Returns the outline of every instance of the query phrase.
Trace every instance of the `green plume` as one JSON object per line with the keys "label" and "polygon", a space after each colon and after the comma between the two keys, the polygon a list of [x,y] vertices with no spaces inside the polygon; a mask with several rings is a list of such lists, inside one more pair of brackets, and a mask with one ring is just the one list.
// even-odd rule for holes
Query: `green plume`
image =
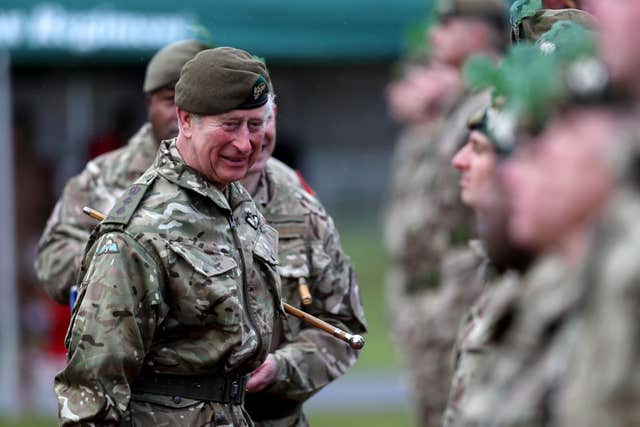
{"label": "green plume", "polygon": [[594,34],[580,25],[571,21],[560,21],[555,23],[550,30],[543,34],[535,45],[544,53],[552,53],[561,60],[566,61],[572,61],[582,57],[596,55],[597,45]]}
{"label": "green plume", "polygon": [[466,83],[469,88],[475,91],[491,87],[495,87],[499,85],[499,80],[501,76],[500,72],[493,59],[485,55],[475,55],[468,59],[464,66],[463,71],[464,78]]}

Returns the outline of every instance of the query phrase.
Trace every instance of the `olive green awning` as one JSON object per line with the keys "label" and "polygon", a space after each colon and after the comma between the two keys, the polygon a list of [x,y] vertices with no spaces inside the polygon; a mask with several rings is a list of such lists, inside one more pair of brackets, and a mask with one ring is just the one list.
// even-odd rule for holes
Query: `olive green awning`
{"label": "olive green awning", "polygon": [[152,53],[169,42],[196,36],[195,28],[204,27],[211,33],[216,45],[230,45],[246,49],[271,61],[378,60],[392,58],[401,53],[407,29],[423,20],[426,15],[429,0],[162,0],[114,0],[106,1],[84,0],[48,1],[26,0],[4,0],[0,9],[0,48],[8,48],[15,64],[70,63],[130,63],[145,62]]}

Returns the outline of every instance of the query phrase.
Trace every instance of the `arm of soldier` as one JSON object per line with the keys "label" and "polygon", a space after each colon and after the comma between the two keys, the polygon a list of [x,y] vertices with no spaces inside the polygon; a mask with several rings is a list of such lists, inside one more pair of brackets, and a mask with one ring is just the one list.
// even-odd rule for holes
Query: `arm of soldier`
{"label": "arm of soldier", "polygon": [[82,213],[82,206],[91,206],[91,178],[86,171],[69,181],[65,187],[62,195],[50,217],[39,244],[35,265],[38,278],[43,284],[47,294],[57,302],[65,305],[69,303],[69,290],[76,280],[83,254],[85,245],[89,238],[91,230],[95,227],[96,222]]}
{"label": "arm of soldier", "polygon": [[[339,237],[331,219],[327,216],[312,215],[311,222],[318,245],[313,245],[312,262],[314,271],[310,283],[314,303],[308,311],[315,316],[347,331],[360,334],[366,331],[366,325],[359,297],[359,290],[350,261],[344,254],[340,246]],[[276,367],[275,380],[266,391],[283,395],[294,400],[303,401],[346,372],[355,362],[357,353],[342,341],[307,325],[304,325],[293,341],[284,344],[274,352]]]}
{"label": "arm of soldier", "polygon": [[166,306],[163,302],[161,290],[162,274],[154,259],[137,241],[123,233],[108,233],[101,237],[93,247],[87,258],[88,266],[81,285],[77,303],[67,335],[68,365],[55,377],[55,389],[59,404],[60,425],[71,426],[92,422],[102,425],[119,425],[120,420],[129,403],[131,382],[138,374],[151,343],[156,327],[166,315]]}

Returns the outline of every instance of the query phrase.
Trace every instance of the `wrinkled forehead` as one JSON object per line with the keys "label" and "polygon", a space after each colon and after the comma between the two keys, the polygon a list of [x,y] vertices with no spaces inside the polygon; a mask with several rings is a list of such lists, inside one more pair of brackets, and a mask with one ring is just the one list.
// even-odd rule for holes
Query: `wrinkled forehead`
{"label": "wrinkled forehead", "polygon": [[237,109],[227,112],[212,116],[208,116],[220,121],[227,120],[265,120],[266,110],[266,106],[260,106],[262,107],[251,109]]}

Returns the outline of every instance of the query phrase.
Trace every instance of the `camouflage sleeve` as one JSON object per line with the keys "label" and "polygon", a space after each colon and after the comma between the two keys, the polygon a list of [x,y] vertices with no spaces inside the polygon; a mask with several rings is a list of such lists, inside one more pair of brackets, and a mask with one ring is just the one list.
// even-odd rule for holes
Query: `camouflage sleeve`
{"label": "camouflage sleeve", "polygon": [[137,241],[123,233],[108,233],[101,237],[92,248],[93,254],[87,257],[87,269],[80,287],[78,299],[67,334],[68,364],[55,378],[55,388],[59,405],[60,426],[85,425],[90,422],[96,425],[119,425],[120,420],[129,403],[131,381],[138,374],[155,332],[156,326],[166,314],[166,308],[161,295],[161,274],[154,259]]}
{"label": "camouflage sleeve", "polygon": [[96,221],[82,213],[82,207],[91,205],[91,178],[88,173],[84,172],[67,183],[62,195],[48,221],[47,225],[39,243],[35,266],[38,278],[43,283],[46,293],[57,302],[65,305],[69,303],[69,290],[76,280],[83,254],[85,245],[89,238],[90,233],[97,223]]}
{"label": "camouflage sleeve", "polygon": [[[366,331],[366,324],[359,296],[359,290],[350,261],[341,250],[338,234],[330,217],[325,215],[311,214],[311,224],[315,235],[311,245],[312,276],[309,284],[313,299],[313,305],[307,311],[331,324],[351,332],[360,334]],[[293,400],[304,401],[329,383],[345,373],[355,363],[357,353],[340,340],[304,324],[292,342],[288,342],[277,349],[274,353],[278,368],[275,382],[266,391],[279,394]]]}

